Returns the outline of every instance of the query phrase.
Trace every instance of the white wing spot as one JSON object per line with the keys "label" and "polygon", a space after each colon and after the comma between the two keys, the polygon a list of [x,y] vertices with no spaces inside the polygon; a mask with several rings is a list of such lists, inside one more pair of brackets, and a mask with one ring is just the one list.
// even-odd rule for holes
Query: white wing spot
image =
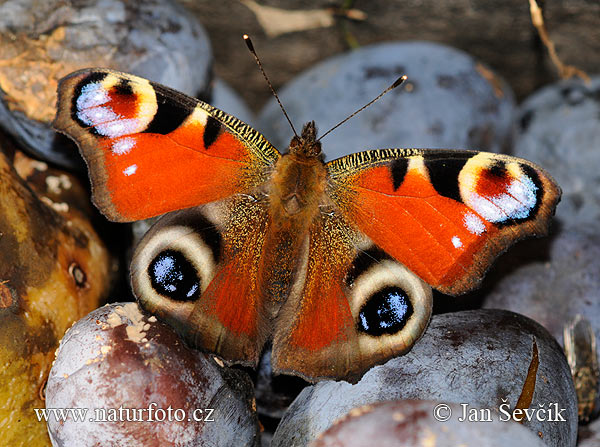
{"label": "white wing spot", "polygon": [[452,240],[452,243],[455,248],[459,248],[463,246],[463,244],[459,237],[457,236],[453,236],[451,242]]}
{"label": "white wing spot", "polygon": [[96,126],[97,124],[109,121],[113,121],[119,119],[118,115],[113,112],[111,108],[107,107],[99,107],[80,109],[77,113],[78,118],[87,125]]}
{"label": "white wing spot", "polygon": [[486,228],[484,223],[478,216],[470,212],[464,214],[463,222],[468,230],[473,234],[480,235],[486,231]]}
{"label": "white wing spot", "polygon": [[[81,94],[77,99],[77,117],[86,125],[94,127],[99,134],[112,138],[139,132],[141,129],[141,123],[139,119],[133,118],[126,118],[114,112],[110,105],[102,105],[110,102],[110,97],[106,89],[99,83],[90,83],[82,88]],[[150,106],[146,106],[144,113],[149,116],[151,113]]]}
{"label": "white wing spot", "polygon": [[125,176],[130,176],[134,174],[137,170],[137,166],[138,165],[135,164],[131,165],[122,171]]}
{"label": "white wing spot", "polygon": [[140,124],[139,120],[132,118],[128,119],[124,119],[120,117],[115,114],[114,121],[96,125],[97,131],[103,135],[114,138],[139,132],[140,130]]}
{"label": "white wing spot", "polygon": [[486,220],[493,223],[502,222],[511,219],[523,219],[527,218],[537,202],[536,192],[538,188],[529,177],[524,175],[517,179],[513,179],[508,186],[505,193],[489,197],[482,196],[476,193],[472,193],[469,201],[475,211],[479,214]]}
{"label": "white wing spot", "polygon": [[77,99],[77,108],[79,111],[104,104],[110,100],[107,90],[99,82],[96,82],[85,85],[81,90],[81,93]]}
{"label": "white wing spot", "polygon": [[501,206],[498,206],[497,202],[502,201],[501,197],[506,195],[502,194],[498,196],[488,197],[472,192],[469,198],[469,202],[474,210],[486,220],[489,222],[497,222],[506,218],[506,216],[503,212]]}
{"label": "white wing spot", "polygon": [[117,155],[121,155],[129,153],[132,148],[135,147],[136,142],[137,141],[133,138],[126,137],[116,141],[112,144],[111,150],[113,154]]}

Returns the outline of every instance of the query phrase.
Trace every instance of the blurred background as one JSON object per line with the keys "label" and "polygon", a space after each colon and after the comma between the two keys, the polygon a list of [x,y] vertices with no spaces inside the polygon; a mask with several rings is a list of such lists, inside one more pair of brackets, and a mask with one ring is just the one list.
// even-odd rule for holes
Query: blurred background
{"label": "blurred background", "polygon": [[[280,86],[303,70],[328,57],[354,47],[394,40],[427,40],[446,44],[461,49],[487,64],[507,80],[519,101],[541,86],[557,79],[557,70],[552,64],[532,22],[528,0],[454,0],[450,1],[428,0],[375,0],[371,1],[265,0],[261,2],[228,0],[222,2],[181,0],[208,31],[214,52],[216,73],[236,89],[255,112],[271,97],[261,76],[241,39],[243,33],[251,35],[268,74],[275,87]],[[577,66],[585,71],[597,73],[600,63],[600,2],[593,0],[538,0],[549,34],[565,63]],[[318,19],[314,17],[315,10],[332,12],[332,26],[317,27]],[[305,26],[303,30],[276,35],[269,34],[286,28],[291,30]]]}

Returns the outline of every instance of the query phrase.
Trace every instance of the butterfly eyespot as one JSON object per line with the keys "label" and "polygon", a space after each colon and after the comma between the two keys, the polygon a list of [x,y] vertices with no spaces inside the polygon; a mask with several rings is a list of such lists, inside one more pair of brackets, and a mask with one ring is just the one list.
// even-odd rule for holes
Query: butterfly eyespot
{"label": "butterfly eyespot", "polygon": [[176,326],[182,326],[184,320],[212,280],[221,257],[222,245],[221,234],[212,221],[204,215],[202,208],[192,208],[167,215],[158,221],[139,243],[131,262],[131,280],[133,292],[143,308]]}
{"label": "butterfly eyespot", "polygon": [[386,287],[372,295],[362,307],[359,314],[358,325],[358,330],[367,334],[377,336],[387,334],[394,334],[403,329],[413,313],[413,307],[407,293],[402,289],[398,287]]}
{"label": "butterfly eyespot", "polygon": [[197,299],[201,288],[201,283],[196,270],[192,264],[187,259],[184,254],[175,250],[170,249],[160,252],[152,261],[148,267],[148,273],[152,286],[156,292],[177,301],[188,301]]}
{"label": "butterfly eyespot", "polygon": [[388,338],[389,342],[397,345],[400,352],[405,351],[420,337],[430,317],[432,305],[432,292],[430,287],[404,266],[387,255],[384,251],[373,245],[362,250],[353,261],[344,281],[355,304],[353,310],[356,330],[371,341],[365,343],[376,343],[379,338]]}
{"label": "butterfly eyespot", "polygon": [[543,195],[543,187],[536,171],[528,165],[489,159],[479,154],[468,160],[458,176],[460,184],[460,195],[464,203],[476,212],[487,221],[501,226],[518,224],[535,218],[538,212]]}

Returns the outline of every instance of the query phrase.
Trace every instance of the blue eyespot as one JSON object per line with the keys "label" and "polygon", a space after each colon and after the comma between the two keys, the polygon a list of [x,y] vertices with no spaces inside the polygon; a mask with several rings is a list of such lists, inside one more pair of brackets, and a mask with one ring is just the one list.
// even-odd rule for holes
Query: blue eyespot
{"label": "blue eyespot", "polygon": [[152,286],[159,294],[178,301],[186,301],[195,300],[198,296],[200,289],[200,280],[196,270],[183,254],[177,251],[168,249],[161,252],[153,259],[148,268],[148,274],[150,278]]}
{"label": "blue eyespot", "polygon": [[359,311],[358,330],[373,336],[386,335],[394,334],[403,329],[409,319],[413,313],[413,308],[406,292],[398,287],[386,287],[372,295]]}

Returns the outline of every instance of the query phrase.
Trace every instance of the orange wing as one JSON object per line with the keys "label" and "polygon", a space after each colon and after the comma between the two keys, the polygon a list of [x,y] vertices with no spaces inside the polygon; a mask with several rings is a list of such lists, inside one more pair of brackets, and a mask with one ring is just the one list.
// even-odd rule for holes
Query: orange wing
{"label": "orange wing", "polygon": [[265,235],[268,231],[268,208],[265,202],[256,200],[249,195],[239,194],[226,199],[164,215],[151,229],[138,244],[131,263],[131,281],[134,294],[145,309],[173,326],[190,344],[219,356],[229,363],[239,363],[255,366],[264,343],[271,332],[270,323],[266,317],[264,290],[259,272],[261,263],[267,258],[263,256]]}
{"label": "orange wing", "polygon": [[355,229],[337,213],[320,213],[311,227],[306,245],[308,249],[299,264],[297,279],[275,322],[272,358],[273,372],[295,374],[312,381],[325,377],[356,381],[369,368],[407,351],[423,333],[429,320],[432,306],[432,292],[430,287],[404,266],[394,260],[363,234]]}
{"label": "orange wing", "polygon": [[524,237],[545,234],[556,205],[560,198],[560,189],[549,175],[533,163],[514,157],[490,153],[450,150],[386,149],[359,153],[335,160],[327,164],[330,180],[329,194],[346,219],[354,224],[380,247],[433,287],[447,294],[461,294],[476,287],[496,256],[516,241]]}
{"label": "orange wing", "polygon": [[77,142],[89,168],[94,202],[109,219],[116,221],[133,221],[221,199],[238,192],[243,192],[264,182],[279,154],[262,135],[239,120],[209,105],[176,91],[135,76],[104,69],[90,69],[73,73],[61,81],[59,88],[58,113],[53,126]]}

